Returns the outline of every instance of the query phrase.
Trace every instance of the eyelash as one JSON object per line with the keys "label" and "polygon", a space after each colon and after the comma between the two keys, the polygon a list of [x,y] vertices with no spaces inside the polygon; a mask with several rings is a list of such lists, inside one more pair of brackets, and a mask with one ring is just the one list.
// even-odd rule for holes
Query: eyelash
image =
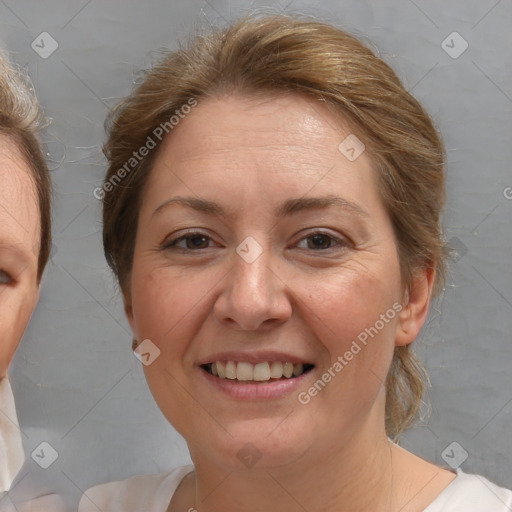
{"label": "eyelash", "polygon": [[[177,249],[189,252],[195,252],[206,248],[201,248],[196,250],[177,246],[178,243],[182,241],[186,241],[199,236],[211,240],[211,237],[201,232],[197,231],[198,232],[191,232],[164,243],[161,247],[161,250],[166,250]],[[314,231],[303,237],[299,241],[310,239],[316,236],[321,236],[329,238],[332,241],[340,248],[346,248],[349,244],[347,240],[337,237],[322,231]],[[324,252],[334,248],[336,246],[331,246],[325,249],[311,249],[312,251],[319,252]]]}

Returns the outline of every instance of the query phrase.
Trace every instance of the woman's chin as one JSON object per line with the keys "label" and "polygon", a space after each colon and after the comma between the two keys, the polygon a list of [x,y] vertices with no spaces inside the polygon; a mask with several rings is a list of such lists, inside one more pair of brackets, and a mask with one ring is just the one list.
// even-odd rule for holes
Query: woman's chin
{"label": "woman's chin", "polygon": [[271,469],[290,465],[296,463],[308,451],[314,441],[314,429],[304,425],[293,425],[291,417],[278,421],[274,418],[253,419],[249,421],[239,421],[229,424],[223,433],[217,432],[217,435],[208,439],[208,450],[214,453],[214,460],[223,461],[233,468],[262,469]]}

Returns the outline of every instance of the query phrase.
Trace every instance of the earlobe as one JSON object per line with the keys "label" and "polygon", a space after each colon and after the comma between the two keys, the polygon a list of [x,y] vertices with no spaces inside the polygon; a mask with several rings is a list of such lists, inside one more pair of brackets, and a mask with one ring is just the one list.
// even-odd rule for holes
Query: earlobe
{"label": "earlobe", "polygon": [[132,304],[130,299],[126,297],[124,299],[124,309],[126,317],[131,329],[134,336],[134,337],[138,337],[137,336],[136,322],[134,317]]}
{"label": "earlobe", "polygon": [[400,313],[395,339],[395,346],[404,346],[413,342],[417,337],[427,317],[429,309],[435,275],[435,271],[431,266],[420,270],[416,273],[411,286],[404,295],[403,309]]}
{"label": "earlobe", "polygon": [[39,301],[41,288],[40,284],[38,284],[35,293],[34,300],[34,304],[33,309],[35,309]]}

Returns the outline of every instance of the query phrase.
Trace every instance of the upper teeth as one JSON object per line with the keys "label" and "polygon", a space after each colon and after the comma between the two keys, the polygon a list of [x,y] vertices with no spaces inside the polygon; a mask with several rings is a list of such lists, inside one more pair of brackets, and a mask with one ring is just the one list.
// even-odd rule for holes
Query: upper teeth
{"label": "upper teeth", "polygon": [[271,379],[279,379],[283,377],[289,378],[293,376],[297,376],[303,373],[304,368],[302,363],[294,364],[290,362],[281,362],[277,361],[271,362],[261,362],[254,365],[247,362],[238,362],[230,361],[224,362],[218,361],[211,364],[211,373],[221,378],[236,379],[242,381],[267,381]]}

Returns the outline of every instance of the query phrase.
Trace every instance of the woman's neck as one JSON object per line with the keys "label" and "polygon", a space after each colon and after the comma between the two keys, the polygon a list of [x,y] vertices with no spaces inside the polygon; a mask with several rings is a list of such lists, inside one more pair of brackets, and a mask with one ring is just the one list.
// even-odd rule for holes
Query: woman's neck
{"label": "woman's neck", "polygon": [[245,512],[274,511],[321,512],[347,510],[392,510],[394,485],[393,474],[392,446],[385,434],[369,436],[361,433],[343,447],[323,447],[315,453],[307,453],[292,464],[276,467],[259,467],[257,462],[253,467],[229,470],[224,467],[212,466],[195,456],[195,473],[180,489],[180,494],[174,501],[184,510],[194,509],[200,512],[228,512],[241,510]]}
{"label": "woman's neck", "polygon": [[197,459],[195,472],[188,475],[178,488],[169,506],[168,512],[232,512],[241,510],[245,512],[268,511],[332,512],[372,510],[380,512],[421,512],[436,499],[439,495],[456,477],[453,472],[440,468],[391,443],[385,435],[375,437],[359,436],[343,447],[308,455],[290,465],[271,468],[258,468],[256,463],[252,468],[232,469],[211,465]]}

